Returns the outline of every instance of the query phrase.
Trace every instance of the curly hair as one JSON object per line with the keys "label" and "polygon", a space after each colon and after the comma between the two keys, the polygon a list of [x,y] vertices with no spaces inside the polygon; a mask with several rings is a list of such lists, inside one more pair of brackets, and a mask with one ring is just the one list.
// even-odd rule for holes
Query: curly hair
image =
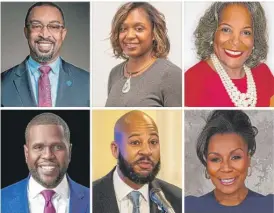
{"label": "curly hair", "polygon": [[240,110],[215,110],[208,116],[205,127],[203,129],[198,138],[196,146],[196,152],[199,159],[204,166],[207,166],[206,162],[209,142],[211,137],[216,134],[233,133],[240,135],[248,146],[248,154],[252,157],[256,150],[256,143],[255,136],[259,133],[256,127],[252,126],[251,122],[247,114]]}
{"label": "curly hair", "polygon": [[197,54],[202,61],[208,59],[213,52],[213,45],[210,45],[214,39],[215,33],[217,29],[221,14],[222,10],[226,7],[231,4],[241,4],[245,6],[249,11],[251,15],[252,19],[254,35],[254,49],[249,57],[245,63],[248,67],[252,68],[258,65],[262,61],[266,59],[268,50],[267,37],[267,26],[265,14],[264,10],[259,2],[214,2],[210,7],[205,13],[203,17],[201,18],[197,27],[194,33],[195,41],[195,45],[197,50]]}
{"label": "curly hair", "polygon": [[154,7],[150,4],[146,2],[129,2],[124,4],[119,8],[114,17],[112,21],[112,26],[111,28],[110,39],[113,50],[113,53],[116,58],[128,59],[128,57],[124,54],[119,42],[119,38],[120,28],[123,23],[131,11],[137,8],[142,8],[148,15],[148,17],[152,25],[152,29],[155,39],[153,42],[153,49],[154,55],[158,58],[166,58],[170,50],[170,44],[169,39],[167,33],[166,23],[164,15],[161,13]]}

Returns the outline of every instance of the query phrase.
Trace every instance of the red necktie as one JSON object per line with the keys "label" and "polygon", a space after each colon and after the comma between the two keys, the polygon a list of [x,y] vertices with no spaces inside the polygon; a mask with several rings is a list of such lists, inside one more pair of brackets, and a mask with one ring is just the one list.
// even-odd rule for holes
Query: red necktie
{"label": "red necktie", "polygon": [[41,107],[50,107],[52,106],[51,93],[51,87],[49,77],[48,75],[51,70],[51,67],[49,66],[41,66],[39,69],[39,70],[41,73],[38,84],[39,89],[38,90],[38,106]]}
{"label": "red necktie", "polygon": [[55,191],[51,190],[43,190],[41,193],[43,196],[45,200],[45,202],[44,213],[56,213],[55,209],[51,200],[53,196],[55,193]]}

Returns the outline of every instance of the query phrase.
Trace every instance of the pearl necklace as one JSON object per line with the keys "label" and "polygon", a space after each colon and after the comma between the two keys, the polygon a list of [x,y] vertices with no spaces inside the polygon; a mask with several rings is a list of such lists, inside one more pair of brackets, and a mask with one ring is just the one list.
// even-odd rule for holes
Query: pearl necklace
{"label": "pearl necklace", "polygon": [[245,65],[243,65],[247,80],[247,92],[245,93],[241,93],[237,88],[230,78],[227,73],[222,66],[219,61],[215,54],[211,54],[211,59],[216,70],[221,79],[222,83],[224,86],[231,100],[237,108],[238,107],[255,107],[257,102],[257,97],[256,86],[250,68]]}
{"label": "pearl necklace", "polygon": [[137,71],[133,72],[129,72],[127,69],[127,66],[128,62],[124,65],[124,69],[122,70],[126,70],[125,71],[129,76],[126,81],[124,85],[123,84],[122,92],[125,93],[129,92],[129,91],[131,87],[131,82],[130,84],[131,76],[140,72],[144,70],[149,67],[153,63],[155,58],[152,57],[152,59],[148,61],[149,62],[145,64],[142,68]]}

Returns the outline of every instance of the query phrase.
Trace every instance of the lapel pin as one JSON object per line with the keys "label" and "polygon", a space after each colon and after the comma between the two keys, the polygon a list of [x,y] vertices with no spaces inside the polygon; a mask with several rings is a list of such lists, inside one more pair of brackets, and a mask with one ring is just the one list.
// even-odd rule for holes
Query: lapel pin
{"label": "lapel pin", "polygon": [[72,81],[68,80],[70,81],[66,81],[67,86],[69,86],[69,88],[72,84]]}

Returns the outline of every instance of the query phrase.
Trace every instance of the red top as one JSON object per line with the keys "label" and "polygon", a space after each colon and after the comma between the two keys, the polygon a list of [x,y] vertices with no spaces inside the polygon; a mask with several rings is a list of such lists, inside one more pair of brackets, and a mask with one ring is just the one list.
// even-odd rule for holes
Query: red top
{"label": "red top", "polygon": [[[201,61],[185,72],[185,106],[192,107],[234,107],[234,105],[225,89],[219,76],[205,61]],[[270,99],[274,94],[274,78],[271,72],[266,64],[263,63],[252,69],[251,69],[254,80],[256,85],[257,95],[257,102],[256,107],[266,107],[270,106]],[[247,82],[246,76],[240,79],[231,79],[240,92],[246,93],[247,89]]]}

